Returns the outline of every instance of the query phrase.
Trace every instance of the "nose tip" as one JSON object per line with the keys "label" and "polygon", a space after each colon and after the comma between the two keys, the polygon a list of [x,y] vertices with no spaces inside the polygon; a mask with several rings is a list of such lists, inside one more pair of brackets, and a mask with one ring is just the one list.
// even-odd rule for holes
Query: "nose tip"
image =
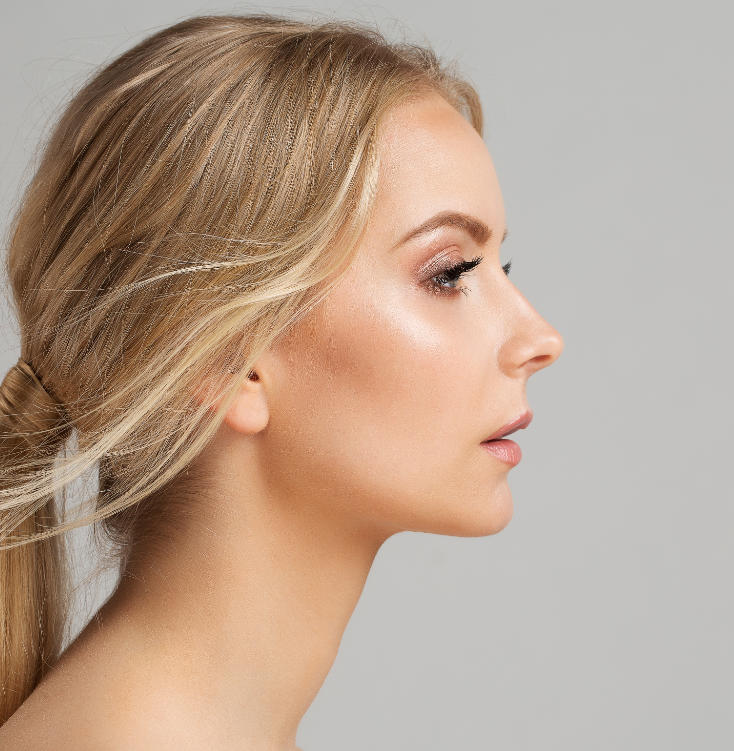
{"label": "nose tip", "polygon": [[564,348],[564,340],[560,333],[546,322],[544,329],[531,340],[526,341],[527,348],[524,353],[518,352],[519,358],[516,362],[517,366],[521,363],[528,376],[550,365],[557,360]]}
{"label": "nose tip", "polygon": [[565,344],[562,335],[552,326],[548,325],[548,330],[537,343],[538,354],[531,358],[530,363],[531,372],[535,372],[550,365],[557,360],[564,348]]}
{"label": "nose tip", "polygon": [[556,361],[563,351],[565,344],[563,337],[554,327],[548,336],[547,348],[548,350],[548,356],[550,359],[549,364]]}
{"label": "nose tip", "polygon": [[561,354],[565,345],[564,339],[558,330],[549,323],[531,304],[518,289],[514,287],[514,296],[512,300],[516,308],[517,315],[513,317],[509,336],[500,349],[500,365],[509,374],[522,372],[525,378],[555,362]]}

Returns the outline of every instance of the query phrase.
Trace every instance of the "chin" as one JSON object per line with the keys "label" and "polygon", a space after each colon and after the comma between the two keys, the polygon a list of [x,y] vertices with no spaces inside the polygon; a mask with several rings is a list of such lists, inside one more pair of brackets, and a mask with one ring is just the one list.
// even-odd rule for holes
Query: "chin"
{"label": "chin", "polygon": [[506,491],[498,494],[494,499],[465,499],[463,503],[458,497],[452,499],[452,505],[450,511],[444,509],[442,513],[437,514],[430,520],[426,520],[416,531],[460,537],[479,537],[493,535],[504,529],[511,521],[514,509],[512,496],[507,488]]}
{"label": "chin", "polygon": [[503,500],[501,504],[491,506],[479,511],[476,516],[456,520],[463,523],[457,526],[455,531],[445,533],[456,536],[469,537],[480,537],[493,535],[503,530],[511,521],[513,514],[513,506],[511,496],[508,501]]}

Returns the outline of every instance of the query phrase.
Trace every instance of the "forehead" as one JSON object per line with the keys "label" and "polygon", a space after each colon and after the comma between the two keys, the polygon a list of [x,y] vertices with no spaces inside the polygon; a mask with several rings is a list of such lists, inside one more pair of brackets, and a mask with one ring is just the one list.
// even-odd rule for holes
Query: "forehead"
{"label": "forehead", "polygon": [[431,95],[419,101],[393,108],[382,121],[377,141],[377,150],[380,162],[375,208],[375,213],[384,229],[396,237],[404,230],[423,221],[431,215],[448,209],[461,211],[478,216],[500,232],[505,225],[504,206],[492,159],[482,138],[468,121],[441,96]]}

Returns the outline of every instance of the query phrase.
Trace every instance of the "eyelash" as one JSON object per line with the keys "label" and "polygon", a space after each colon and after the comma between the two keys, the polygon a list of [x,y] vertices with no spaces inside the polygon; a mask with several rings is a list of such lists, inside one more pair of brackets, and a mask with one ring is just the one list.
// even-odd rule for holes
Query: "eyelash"
{"label": "eyelash", "polygon": [[[435,294],[440,295],[453,295],[459,292],[465,293],[470,289],[466,286],[460,287],[445,287],[435,281],[444,282],[455,282],[464,274],[476,267],[483,259],[483,257],[476,257],[469,261],[462,261],[446,268],[429,280],[429,290]],[[502,267],[505,275],[509,275],[511,267],[511,260]]]}

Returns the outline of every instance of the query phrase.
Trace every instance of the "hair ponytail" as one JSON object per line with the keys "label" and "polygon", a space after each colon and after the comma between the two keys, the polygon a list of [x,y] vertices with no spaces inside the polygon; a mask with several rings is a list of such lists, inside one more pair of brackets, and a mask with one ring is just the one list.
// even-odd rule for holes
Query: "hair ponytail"
{"label": "hair ponytail", "polygon": [[[56,535],[43,538],[34,543],[0,548],[0,725],[9,718],[58,659],[64,639],[70,582],[64,536]],[[40,461],[50,461],[69,433],[64,414],[25,361],[20,360],[10,370],[0,386],[0,488],[6,489],[9,467],[34,466]],[[29,506],[7,508],[8,503],[2,503],[0,513],[3,540],[11,542],[34,537],[57,526],[59,520],[54,496],[43,496]]]}

